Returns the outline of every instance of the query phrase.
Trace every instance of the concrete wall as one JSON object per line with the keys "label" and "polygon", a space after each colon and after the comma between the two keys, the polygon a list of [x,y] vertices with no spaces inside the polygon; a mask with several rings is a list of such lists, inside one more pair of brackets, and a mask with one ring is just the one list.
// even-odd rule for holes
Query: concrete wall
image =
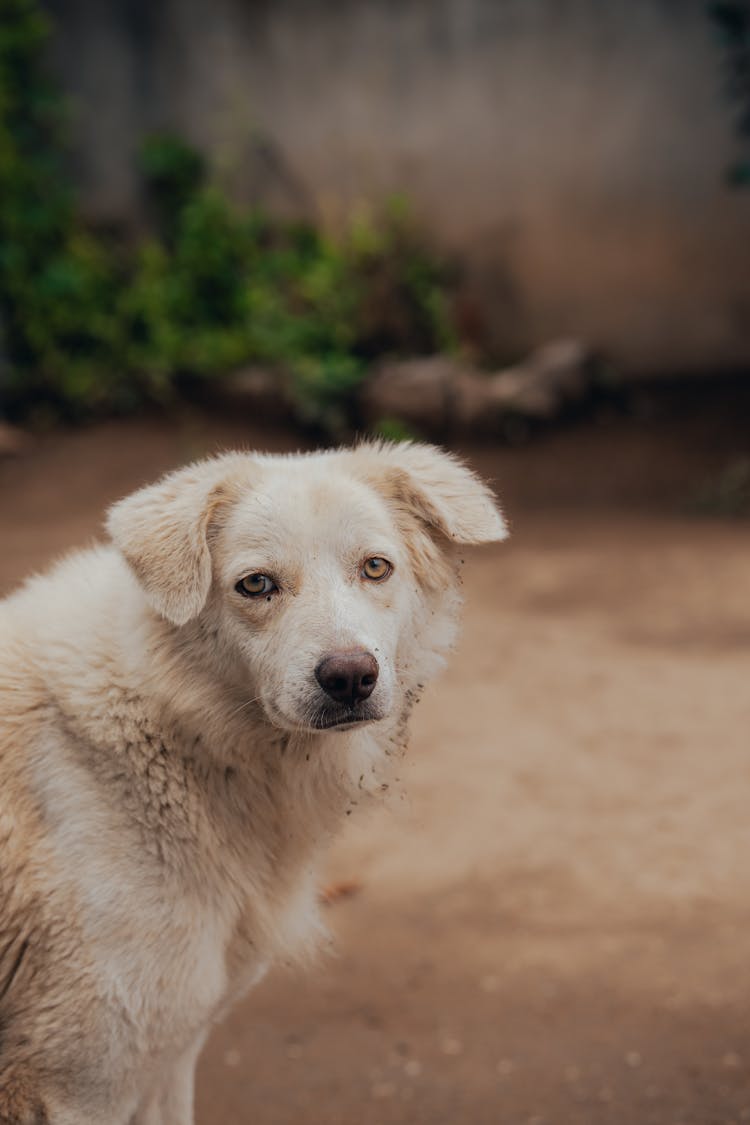
{"label": "concrete wall", "polygon": [[609,351],[625,370],[636,373],[750,366],[750,193],[726,189],[722,176],[735,151],[729,109],[723,98],[721,60],[703,0],[149,0],[47,0],[57,23],[54,58],[75,106],[76,169],[90,210],[104,217],[132,213],[138,202],[132,155],[141,134],[157,126],[173,125],[213,153],[217,166],[239,195],[337,220],[359,202],[406,191],[439,241],[466,262],[468,314],[510,353],[561,333],[579,336]]}

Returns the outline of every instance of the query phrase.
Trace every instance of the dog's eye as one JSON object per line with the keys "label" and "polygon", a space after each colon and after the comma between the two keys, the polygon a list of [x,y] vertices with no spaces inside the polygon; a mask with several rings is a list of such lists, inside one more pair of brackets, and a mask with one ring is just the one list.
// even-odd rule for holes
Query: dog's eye
{"label": "dog's eye", "polygon": [[381,581],[387,578],[393,570],[392,565],[385,558],[379,557],[372,557],[367,559],[363,565],[361,573],[362,577],[366,578],[373,581]]}
{"label": "dog's eye", "polygon": [[271,578],[267,575],[259,573],[254,573],[243,578],[237,583],[235,589],[244,596],[252,598],[271,594],[278,589],[276,585]]}

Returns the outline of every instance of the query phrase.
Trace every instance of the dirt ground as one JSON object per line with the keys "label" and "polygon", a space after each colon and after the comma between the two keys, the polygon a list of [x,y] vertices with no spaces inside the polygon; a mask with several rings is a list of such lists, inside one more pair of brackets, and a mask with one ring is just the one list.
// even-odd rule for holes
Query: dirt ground
{"label": "dirt ground", "polygon": [[[449,670],[427,695],[415,716],[412,750],[389,802],[354,821],[331,857],[327,878],[355,882],[357,892],[327,907],[334,951],[307,974],[277,970],[215,1031],[199,1067],[197,1099],[199,1125],[708,1125],[750,1121],[750,525],[689,517],[683,510],[702,481],[750,443],[746,401],[684,411],[677,419],[618,420],[572,425],[518,449],[475,448],[469,455],[503,495],[515,530],[511,544],[474,553],[466,562],[466,627]],[[223,444],[287,448],[288,434],[187,415],[171,425],[157,421],[117,423],[42,438],[25,456],[0,463],[0,593],[58,552],[95,535],[106,503],[168,467]]]}

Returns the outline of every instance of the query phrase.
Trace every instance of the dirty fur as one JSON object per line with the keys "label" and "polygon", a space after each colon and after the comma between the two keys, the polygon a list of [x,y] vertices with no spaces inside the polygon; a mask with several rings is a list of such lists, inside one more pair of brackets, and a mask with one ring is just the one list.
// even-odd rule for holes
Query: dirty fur
{"label": "dirty fur", "polygon": [[[356,449],[289,457],[230,454],[188,466],[116,504],[108,517],[109,544],[71,555],[0,604],[0,1125],[190,1125],[194,1067],[209,1026],[277,961],[305,960],[324,936],[317,911],[316,863],[353,805],[387,785],[390,764],[405,748],[410,709],[451,644],[459,601],[456,546],[504,539],[506,528],[489,490],[457,460],[429,446],[366,444]],[[315,680],[314,667],[327,652],[358,649],[376,654],[378,683],[361,710],[362,721],[319,730],[331,706]],[[235,586],[245,575],[270,574],[276,586],[266,598],[244,598]],[[366,582],[361,566],[368,557],[385,557],[393,566],[387,582]]]}

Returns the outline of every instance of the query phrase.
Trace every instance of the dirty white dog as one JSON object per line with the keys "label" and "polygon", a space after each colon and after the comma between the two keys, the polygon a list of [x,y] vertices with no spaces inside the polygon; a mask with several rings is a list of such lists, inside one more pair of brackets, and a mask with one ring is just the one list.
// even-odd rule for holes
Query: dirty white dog
{"label": "dirty white dog", "polygon": [[192,1121],[193,1069],[210,1024],[278,959],[308,951],[318,935],[315,869],[323,848],[355,801],[382,786],[389,760],[404,747],[409,710],[451,642],[459,599],[457,545],[502,540],[507,531],[490,491],[457,460],[429,446],[365,444],[356,449],[288,457],[233,453],[184,468],[114,505],[107,522],[112,543],[72,555],[0,604],[0,1122],[4,1125],[187,1125]]}

